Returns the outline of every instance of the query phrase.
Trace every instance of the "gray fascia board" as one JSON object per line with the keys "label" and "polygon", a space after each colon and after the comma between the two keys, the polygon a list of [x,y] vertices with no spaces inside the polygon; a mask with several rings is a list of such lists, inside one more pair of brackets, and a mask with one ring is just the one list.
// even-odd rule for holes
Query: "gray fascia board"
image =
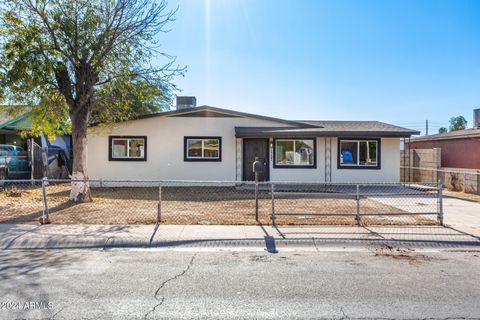
{"label": "gray fascia board", "polygon": [[370,132],[352,131],[346,132],[326,131],[318,132],[298,131],[294,132],[284,131],[279,132],[256,132],[236,133],[236,137],[240,138],[245,137],[252,138],[256,137],[260,138],[271,137],[302,137],[306,138],[315,137],[359,137],[372,138],[385,137],[383,138],[391,137],[406,138],[411,137],[412,133],[402,132]]}

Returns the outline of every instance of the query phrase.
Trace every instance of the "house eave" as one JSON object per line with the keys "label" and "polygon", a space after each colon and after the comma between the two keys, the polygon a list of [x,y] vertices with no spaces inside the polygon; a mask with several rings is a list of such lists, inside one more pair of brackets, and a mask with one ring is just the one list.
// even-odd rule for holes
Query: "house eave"
{"label": "house eave", "polygon": [[236,131],[235,136],[238,138],[272,138],[283,137],[298,138],[333,137],[337,137],[344,138],[348,137],[367,138],[380,138],[378,137],[387,138],[391,137],[394,138],[408,138],[417,133],[418,132],[399,132],[377,131],[330,131],[326,130],[320,131],[315,130],[289,129],[257,130],[247,130],[250,128],[240,127],[236,127],[235,130]]}
{"label": "house eave", "polygon": [[240,117],[252,118],[274,122],[285,124],[295,127],[304,128],[321,128],[321,126],[295,121],[266,116],[255,114],[248,113],[232,110],[215,107],[205,105],[203,106],[194,107],[186,109],[173,110],[139,116],[131,120],[137,120],[155,117],[179,117],[183,115],[187,116],[194,113],[201,112],[209,112],[235,116]]}

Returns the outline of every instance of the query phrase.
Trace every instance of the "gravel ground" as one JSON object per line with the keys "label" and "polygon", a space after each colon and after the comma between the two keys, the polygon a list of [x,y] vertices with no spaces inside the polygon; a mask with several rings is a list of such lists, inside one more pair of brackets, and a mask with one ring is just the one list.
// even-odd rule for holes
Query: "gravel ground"
{"label": "gravel ground", "polygon": [[[156,223],[158,208],[159,190],[154,187],[92,187],[93,203],[75,204],[69,201],[69,184],[47,186],[47,199],[51,222],[58,224],[151,224]],[[255,211],[254,191],[230,187],[166,187],[162,189],[161,222],[165,224],[216,224],[249,225],[256,224]],[[277,225],[355,225],[357,220],[351,214],[357,212],[357,202],[350,194],[306,194],[298,195],[291,193],[277,197],[275,204],[275,212],[278,213]],[[23,188],[11,188],[0,192],[0,221],[6,223],[37,223],[43,208],[41,190],[37,187],[24,186]],[[383,203],[364,196],[361,200],[361,213],[382,214],[384,216],[365,216],[361,218],[362,223],[367,225],[428,224],[435,224],[437,220],[427,216],[397,216],[392,214],[405,213],[401,208]],[[271,196],[264,189],[259,196],[259,221],[264,224],[270,224]],[[411,204],[415,204],[415,199],[403,198]],[[313,213],[321,213],[325,216],[308,215]],[[349,216],[338,216],[338,214],[350,214]],[[337,214],[337,216],[326,216],[326,214]]]}

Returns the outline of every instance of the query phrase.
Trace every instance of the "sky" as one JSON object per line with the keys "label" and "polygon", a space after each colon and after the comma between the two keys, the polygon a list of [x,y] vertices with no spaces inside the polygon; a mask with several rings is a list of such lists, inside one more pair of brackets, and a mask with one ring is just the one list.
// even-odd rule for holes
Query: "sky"
{"label": "sky", "polygon": [[168,0],[169,9],[178,7],[175,21],[170,24],[171,32],[159,34],[161,50],[176,57],[177,64],[188,67],[185,76],[176,78],[174,82],[182,90],[177,94],[197,96],[198,105],[207,105],[294,120],[377,120],[425,131],[425,120],[429,120],[429,133],[436,133],[441,126],[448,126],[448,120],[453,116],[464,115],[471,127],[473,108],[480,108],[480,1],[446,0],[416,0],[412,1],[378,0],[331,0]]}

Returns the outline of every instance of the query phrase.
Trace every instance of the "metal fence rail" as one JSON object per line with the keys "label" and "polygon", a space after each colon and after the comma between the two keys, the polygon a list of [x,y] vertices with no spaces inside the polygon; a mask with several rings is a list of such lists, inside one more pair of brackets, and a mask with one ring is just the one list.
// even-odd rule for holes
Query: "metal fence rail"
{"label": "metal fence rail", "polygon": [[272,221],[281,224],[356,224],[377,225],[400,224],[433,224],[438,223],[443,224],[443,213],[439,205],[442,201],[441,192],[442,186],[437,183],[406,184],[308,184],[276,183],[272,197],[274,203],[272,207]]}
{"label": "metal fence rail", "polygon": [[[0,180],[0,223],[37,223],[80,224],[223,224],[250,225],[256,224],[301,225],[417,225],[443,224],[442,183],[396,183],[372,184],[281,182],[196,181],[98,180],[79,181],[65,180],[45,180]],[[86,203],[73,203],[70,199],[71,182],[88,183],[94,201]]]}

